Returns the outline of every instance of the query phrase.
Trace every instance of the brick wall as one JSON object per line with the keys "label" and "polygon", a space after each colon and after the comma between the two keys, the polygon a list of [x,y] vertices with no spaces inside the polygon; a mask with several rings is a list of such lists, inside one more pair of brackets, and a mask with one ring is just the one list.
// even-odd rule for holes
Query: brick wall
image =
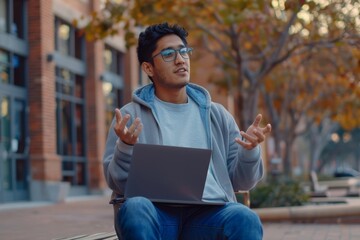
{"label": "brick wall", "polygon": [[87,113],[86,118],[88,139],[87,137],[87,150],[90,188],[94,190],[106,187],[106,185],[103,177],[102,162],[102,156],[105,146],[105,142],[107,129],[105,129],[105,106],[102,88],[102,83],[100,79],[100,75],[104,70],[103,56],[104,46],[103,42],[98,41],[87,43],[86,50],[87,54],[86,59],[87,66],[86,87],[86,91]]}
{"label": "brick wall", "polygon": [[[47,55],[55,51],[54,40],[54,17],[58,16],[68,22],[83,15],[88,15],[91,11],[99,9],[100,0],[28,0],[28,30],[29,52],[29,126],[31,143],[30,147],[31,177],[33,181],[45,182],[50,181],[58,182],[62,181],[61,160],[56,152],[56,107],[55,84],[55,63],[47,60]],[[87,151],[89,186],[90,192],[102,191],[107,188],[103,175],[102,160],[106,136],[108,129],[105,129],[105,106],[100,77],[104,70],[103,57],[104,41],[86,42],[86,64],[87,72],[85,77],[86,117],[86,131]],[[129,73],[124,78],[126,92],[130,92],[134,87],[127,85],[136,82],[137,65],[132,67],[132,63],[126,63],[126,68]],[[120,36],[107,40],[113,47],[124,51],[124,44]],[[136,52],[125,54],[131,56]],[[127,59],[134,59],[134,57],[127,57]]]}
{"label": "brick wall", "polygon": [[29,65],[29,118],[30,140],[31,138],[30,149],[31,173],[33,179],[38,180],[46,180],[59,181],[61,178],[61,166],[60,160],[56,154],[56,132],[55,109],[55,75],[53,63],[47,62],[46,58],[47,54],[52,52],[54,48],[54,27],[51,1],[43,0],[28,0],[28,21]]}

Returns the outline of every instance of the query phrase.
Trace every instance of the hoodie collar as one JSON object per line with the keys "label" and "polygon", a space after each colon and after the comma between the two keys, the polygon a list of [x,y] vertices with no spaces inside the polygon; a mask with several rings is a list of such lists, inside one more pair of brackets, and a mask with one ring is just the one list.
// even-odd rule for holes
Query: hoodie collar
{"label": "hoodie collar", "polygon": [[[211,98],[209,92],[204,88],[198,85],[191,83],[189,83],[186,87],[186,89],[188,96],[192,98],[199,106],[203,108],[207,108],[210,107]],[[154,85],[151,83],[142,87],[141,87],[134,91],[133,97],[133,101],[142,104],[151,108],[153,107],[154,103],[155,93],[154,95],[155,90]]]}

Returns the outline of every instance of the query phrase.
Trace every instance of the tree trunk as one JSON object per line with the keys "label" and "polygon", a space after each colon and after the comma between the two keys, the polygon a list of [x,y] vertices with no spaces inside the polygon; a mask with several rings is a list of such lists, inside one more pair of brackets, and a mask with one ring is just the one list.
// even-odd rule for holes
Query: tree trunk
{"label": "tree trunk", "polygon": [[[233,93],[234,101],[234,117],[236,122],[237,122],[239,129],[246,132],[248,128],[254,121],[257,114],[258,109],[259,95],[259,90],[257,89],[251,90],[247,92],[243,91],[238,88],[238,90]],[[246,99],[246,101],[243,100]]]}
{"label": "tree trunk", "polygon": [[320,125],[313,124],[310,128],[309,131],[310,139],[309,141],[310,157],[309,172],[316,169],[322,152],[323,150],[329,142],[331,134],[337,130],[339,126],[338,125],[327,118],[325,118],[321,123]]}
{"label": "tree trunk", "polygon": [[284,174],[287,178],[291,178],[292,174],[292,163],[291,154],[292,144],[293,140],[291,140],[287,139],[289,140],[285,143],[286,147],[285,145],[283,160],[284,164]]}
{"label": "tree trunk", "polygon": [[234,95],[234,117],[238,125],[239,129],[245,131],[245,124],[243,116],[244,109],[243,102],[244,102],[243,100],[244,98],[241,91],[236,91],[236,93]]}

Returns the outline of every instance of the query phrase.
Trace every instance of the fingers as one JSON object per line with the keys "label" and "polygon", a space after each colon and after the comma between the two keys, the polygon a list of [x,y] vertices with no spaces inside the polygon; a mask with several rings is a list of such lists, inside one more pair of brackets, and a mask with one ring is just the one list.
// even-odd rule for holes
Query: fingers
{"label": "fingers", "polygon": [[253,132],[253,133],[256,137],[254,138],[254,142],[259,143],[263,142],[265,139],[265,133],[264,135],[263,131],[258,131],[256,128]]}
{"label": "fingers", "polygon": [[254,130],[253,135],[251,135],[242,131],[240,133],[244,140],[239,140],[241,139],[237,138],[234,140],[239,143],[241,145],[246,149],[250,150],[255,147],[260,143],[264,141],[265,137],[262,133],[256,130]]}
{"label": "fingers", "polygon": [[120,110],[116,108],[115,111],[116,122],[120,122],[122,117]]}
{"label": "fingers", "polygon": [[115,115],[116,121],[114,127],[114,129],[117,135],[122,139],[122,136],[126,134],[127,132],[126,125],[129,119],[130,119],[130,115],[128,114],[126,114],[123,118],[119,109],[115,109]]}
{"label": "fingers", "polygon": [[122,130],[125,135],[126,133],[126,126],[130,118],[130,116],[131,115],[127,114],[118,122],[117,123],[121,132]]}
{"label": "fingers", "polygon": [[136,126],[136,127],[132,133],[132,140],[133,140],[137,141],[138,137],[140,134],[142,130],[143,126],[140,120],[141,119],[137,119],[139,123]]}
{"label": "fingers", "polygon": [[255,119],[252,125],[255,127],[258,127],[262,119],[262,115],[260,114],[258,114]]}
{"label": "fingers", "polygon": [[131,115],[127,114],[123,117],[119,109],[115,109],[115,114],[116,122],[114,128],[116,132],[121,133],[122,130],[123,132],[127,123],[130,118],[130,116]]}
{"label": "fingers", "polygon": [[132,135],[133,135],[136,129],[140,122],[141,121],[137,118],[138,119],[135,119],[132,125],[128,128],[128,132]]}
{"label": "fingers", "polygon": [[133,123],[129,128],[126,133],[124,139],[121,139],[126,143],[132,145],[136,143],[138,141],[138,137],[142,131],[143,125],[140,120],[140,118],[136,118]]}
{"label": "fingers", "polygon": [[[258,128],[262,119],[262,115],[260,114],[258,114],[255,119],[252,125],[252,127],[255,127],[255,129]],[[267,134],[271,132],[271,128],[272,129],[270,124],[267,124],[264,128],[260,128],[263,134]]]}
{"label": "fingers", "polygon": [[250,150],[257,146],[258,144],[262,143],[265,139],[266,134],[267,134],[271,132],[271,126],[272,125],[268,124],[264,127],[259,127],[259,125],[262,119],[262,115],[258,114],[255,119],[252,125],[250,126],[246,132],[242,131],[240,133],[243,138],[243,140],[237,138],[234,140],[246,149]]}
{"label": "fingers", "polygon": [[129,127],[128,132],[131,136],[131,137],[135,137],[137,138],[139,134],[142,129],[142,125],[140,119],[138,118],[136,118],[131,126]]}
{"label": "fingers", "polygon": [[272,126],[271,128],[271,124],[267,124],[264,128],[261,129],[263,134],[267,134],[271,132]]}
{"label": "fingers", "polygon": [[136,118],[132,124],[128,127],[127,128],[127,124],[130,119],[130,115],[128,114],[124,115],[123,117],[119,109],[115,109],[115,114],[116,122],[114,126],[114,130],[116,134],[123,142],[127,144],[132,145],[136,143],[141,132],[143,127],[140,118]]}
{"label": "fingers", "polygon": [[235,141],[239,144],[244,148],[248,150],[250,150],[254,148],[256,146],[252,146],[254,145],[250,142],[247,142],[242,140],[239,138],[235,138]]}

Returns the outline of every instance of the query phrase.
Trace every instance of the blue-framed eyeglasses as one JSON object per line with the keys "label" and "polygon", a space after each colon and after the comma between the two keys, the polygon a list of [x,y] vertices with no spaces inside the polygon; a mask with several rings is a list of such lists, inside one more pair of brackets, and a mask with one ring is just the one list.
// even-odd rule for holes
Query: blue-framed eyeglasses
{"label": "blue-framed eyeglasses", "polygon": [[151,57],[154,58],[160,54],[165,62],[170,62],[175,60],[177,56],[177,52],[178,53],[183,57],[181,58],[187,59],[191,56],[193,49],[194,48],[187,47],[183,47],[179,49],[166,49],[161,51],[157,54]]}

